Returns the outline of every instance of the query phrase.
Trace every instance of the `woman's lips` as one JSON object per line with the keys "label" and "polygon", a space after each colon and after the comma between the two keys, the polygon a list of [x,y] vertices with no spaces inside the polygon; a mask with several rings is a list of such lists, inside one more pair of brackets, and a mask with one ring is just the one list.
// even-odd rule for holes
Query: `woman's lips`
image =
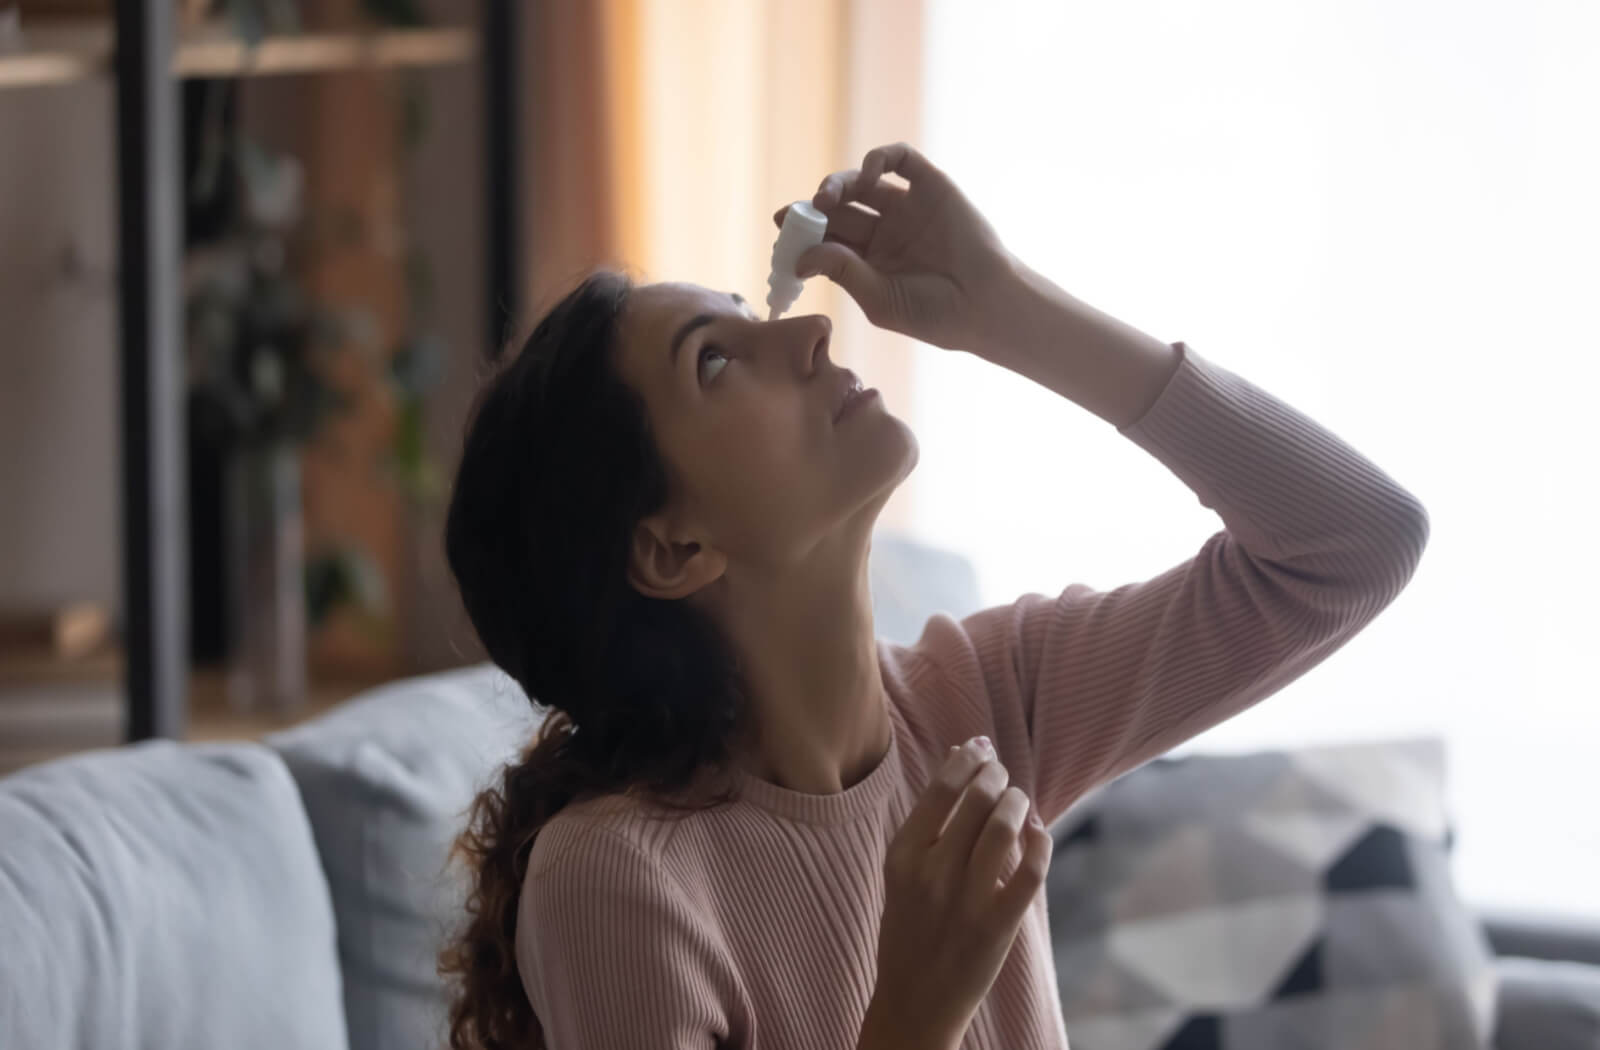
{"label": "woman's lips", "polygon": [[838,416],[838,420],[842,420],[848,417],[859,407],[879,395],[879,391],[875,388],[868,387],[852,391],[847,396]]}

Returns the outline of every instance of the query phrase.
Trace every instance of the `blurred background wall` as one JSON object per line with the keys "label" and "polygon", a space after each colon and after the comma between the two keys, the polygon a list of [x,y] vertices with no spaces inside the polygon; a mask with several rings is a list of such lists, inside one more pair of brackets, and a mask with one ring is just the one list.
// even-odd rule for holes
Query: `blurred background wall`
{"label": "blurred background wall", "polygon": [[8,602],[33,605],[83,596],[114,604],[120,595],[117,521],[115,328],[116,322],[114,193],[106,175],[114,168],[110,89],[106,83],[64,85],[47,92],[0,91],[0,133],[6,161],[0,164],[0,330],[6,350],[0,357],[0,591]]}

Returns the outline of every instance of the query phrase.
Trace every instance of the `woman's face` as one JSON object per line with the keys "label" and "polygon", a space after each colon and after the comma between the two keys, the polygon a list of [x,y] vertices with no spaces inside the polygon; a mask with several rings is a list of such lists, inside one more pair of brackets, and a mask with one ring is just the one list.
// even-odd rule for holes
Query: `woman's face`
{"label": "woman's face", "polygon": [[644,398],[653,434],[669,469],[670,507],[654,517],[668,538],[704,538],[734,565],[775,566],[795,561],[842,525],[861,524],[863,536],[894,489],[914,468],[919,450],[909,427],[886,411],[881,396],[863,398],[842,418],[835,417],[851,375],[828,356],[832,324],[825,315],[802,315],[766,322],[739,296],[691,284],[663,283],[635,287],[619,325],[619,373]]}

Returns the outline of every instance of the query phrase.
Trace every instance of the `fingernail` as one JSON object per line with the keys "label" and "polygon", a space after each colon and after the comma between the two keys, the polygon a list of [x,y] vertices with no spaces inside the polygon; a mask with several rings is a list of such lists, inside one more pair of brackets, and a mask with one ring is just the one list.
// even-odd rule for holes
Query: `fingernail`
{"label": "fingernail", "polygon": [[978,736],[976,739],[979,746],[984,752],[991,756],[995,755],[995,750],[993,744],[987,736]]}
{"label": "fingernail", "polygon": [[1037,812],[1030,812],[1029,821],[1034,827],[1042,829],[1043,826]]}

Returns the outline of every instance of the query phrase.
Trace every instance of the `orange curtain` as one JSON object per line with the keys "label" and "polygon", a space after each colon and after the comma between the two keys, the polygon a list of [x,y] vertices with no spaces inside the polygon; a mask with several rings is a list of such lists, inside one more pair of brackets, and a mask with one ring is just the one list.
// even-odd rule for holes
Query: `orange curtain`
{"label": "orange curtain", "polygon": [[615,139],[610,92],[607,19],[610,0],[566,0],[530,6],[522,24],[524,39],[522,138],[524,145],[522,170],[526,196],[522,200],[525,291],[521,322],[512,330],[526,332],[549,299],[593,265],[616,262],[622,255],[618,232],[620,218],[611,188],[612,150]]}

